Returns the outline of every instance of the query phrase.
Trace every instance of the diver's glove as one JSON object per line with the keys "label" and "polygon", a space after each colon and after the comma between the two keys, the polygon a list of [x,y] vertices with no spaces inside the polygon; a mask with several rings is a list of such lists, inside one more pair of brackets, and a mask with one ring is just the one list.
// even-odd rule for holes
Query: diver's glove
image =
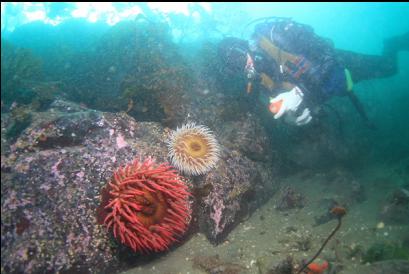
{"label": "diver's glove", "polygon": [[307,108],[305,108],[302,113],[302,114],[297,116],[295,112],[288,112],[285,117],[285,120],[289,123],[299,126],[307,124],[311,121],[312,117],[309,109]]}
{"label": "diver's glove", "polygon": [[310,122],[312,118],[310,110],[307,108],[305,108],[300,115],[298,110],[303,100],[304,95],[300,88],[296,86],[291,90],[280,94],[274,98],[270,98],[270,103],[269,110],[274,114],[274,118],[277,119],[286,114],[286,120],[291,123],[295,124],[299,126],[304,125]]}

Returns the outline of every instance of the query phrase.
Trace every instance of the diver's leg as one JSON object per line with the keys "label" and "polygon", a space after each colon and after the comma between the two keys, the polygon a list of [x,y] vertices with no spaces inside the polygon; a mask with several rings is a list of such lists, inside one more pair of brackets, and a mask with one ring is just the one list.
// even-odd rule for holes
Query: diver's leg
{"label": "diver's leg", "polygon": [[349,70],[352,76],[352,80],[356,83],[360,81],[365,80],[376,78],[389,77],[397,73],[397,62],[396,57],[390,56],[381,56],[362,54],[357,53],[343,50],[336,50],[337,57],[342,65]]}
{"label": "diver's leg", "polygon": [[409,51],[409,32],[408,32],[402,35],[392,37],[384,40],[384,46],[383,55],[385,56],[389,56],[396,57],[398,51]]}
{"label": "diver's leg", "polygon": [[409,32],[402,35],[389,38],[384,41],[384,46],[383,55],[381,56],[362,54],[352,52],[343,50],[336,50],[336,54],[343,66],[350,70],[354,82],[375,78],[389,77],[397,73],[397,52],[402,50],[409,51]]}

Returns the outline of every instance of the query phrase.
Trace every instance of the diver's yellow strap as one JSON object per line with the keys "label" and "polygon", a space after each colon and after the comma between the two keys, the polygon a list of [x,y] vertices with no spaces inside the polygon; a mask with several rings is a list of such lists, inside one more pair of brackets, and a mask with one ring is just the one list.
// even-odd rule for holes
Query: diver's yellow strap
{"label": "diver's yellow strap", "polygon": [[347,91],[352,91],[353,87],[353,82],[352,77],[350,72],[346,67],[344,70],[345,74],[347,87]]}
{"label": "diver's yellow strap", "polygon": [[289,53],[283,50],[282,50],[273,44],[269,39],[264,36],[261,36],[260,41],[259,43],[261,48],[265,51],[274,59],[280,64],[284,64],[288,61],[295,63],[297,59],[297,56]]}

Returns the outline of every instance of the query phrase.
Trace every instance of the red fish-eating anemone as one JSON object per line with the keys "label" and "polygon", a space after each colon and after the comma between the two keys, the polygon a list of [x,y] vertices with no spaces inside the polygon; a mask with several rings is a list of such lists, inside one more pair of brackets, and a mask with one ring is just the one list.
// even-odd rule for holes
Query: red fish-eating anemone
{"label": "red fish-eating anemone", "polygon": [[102,201],[97,213],[99,222],[106,225],[107,229],[112,231],[115,238],[136,252],[146,253],[163,251],[169,248],[187,229],[191,216],[191,210],[189,200],[190,193],[186,184],[182,178],[168,163],[157,164],[152,158],[147,158],[144,162],[136,160],[115,172],[112,179],[102,191]]}

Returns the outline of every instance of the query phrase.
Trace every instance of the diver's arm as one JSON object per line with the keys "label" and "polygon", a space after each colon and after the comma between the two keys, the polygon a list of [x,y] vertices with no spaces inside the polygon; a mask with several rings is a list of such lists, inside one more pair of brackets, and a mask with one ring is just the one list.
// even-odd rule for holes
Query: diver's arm
{"label": "diver's arm", "polygon": [[285,90],[292,90],[296,85],[292,83],[288,82],[283,82],[281,85],[282,89]]}
{"label": "diver's arm", "polygon": [[288,91],[293,89],[295,86],[295,84],[288,82],[277,82],[272,80],[267,74],[263,73],[261,73],[260,76],[260,81],[263,86],[270,91],[276,90],[284,90]]}

